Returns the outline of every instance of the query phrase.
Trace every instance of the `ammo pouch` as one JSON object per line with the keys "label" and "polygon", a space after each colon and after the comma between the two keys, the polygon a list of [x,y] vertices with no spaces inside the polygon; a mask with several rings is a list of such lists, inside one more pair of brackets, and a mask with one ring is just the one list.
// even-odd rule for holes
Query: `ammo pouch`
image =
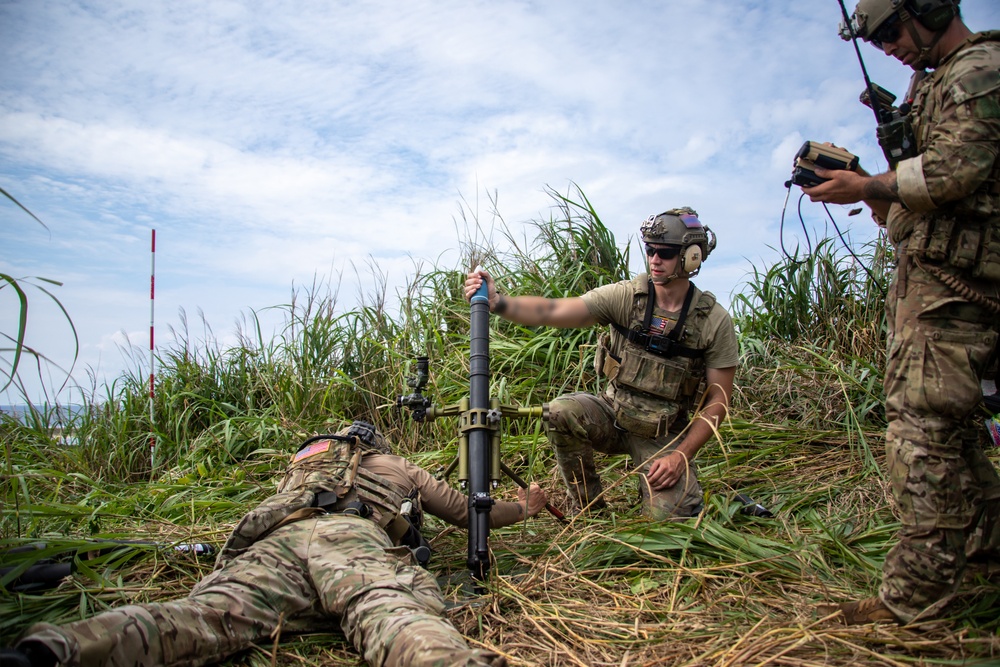
{"label": "ammo pouch", "polygon": [[[417,491],[415,488],[413,494],[402,501],[398,512],[392,513],[383,508],[376,519],[372,505],[358,500],[339,499],[333,494],[318,493],[315,501],[318,507],[330,513],[347,514],[375,520],[378,525],[385,530],[393,544],[408,547],[421,567],[426,568],[432,554],[431,546],[420,531],[421,515],[418,507],[414,509],[414,502]],[[357,497],[357,493],[350,493],[348,497]],[[332,504],[324,505],[324,500],[332,501]],[[359,480],[363,477],[363,470]]]}
{"label": "ammo pouch", "polygon": [[923,215],[915,225],[908,247],[910,252],[935,264],[945,264],[972,278],[994,281],[1000,281],[1000,226],[994,220],[959,220],[954,217],[937,215]]}
{"label": "ammo pouch", "polygon": [[640,350],[630,345],[624,345],[622,351],[622,358],[616,374],[615,383],[621,386],[669,401],[674,401],[694,395],[701,377],[691,377],[691,364],[689,359],[679,357],[667,358]]}
{"label": "ammo pouch", "polygon": [[640,437],[649,438],[659,438],[667,434],[680,415],[686,413],[703,380],[698,369],[701,361],[686,357],[663,357],[626,343],[623,347],[620,363],[609,354],[605,361],[605,371],[609,378],[614,371],[613,383],[615,388],[613,408],[617,425]]}
{"label": "ammo pouch", "polygon": [[599,337],[596,351],[594,364],[596,373],[598,377],[605,377],[610,381],[614,381],[617,377],[620,366],[620,359],[616,357],[610,350],[610,333],[604,333]]}
{"label": "ammo pouch", "polygon": [[626,409],[616,401],[615,408],[615,421],[618,426],[639,437],[653,439],[661,437],[667,434],[673,421],[664,414],[655,419],[644,419],[633,415],[631,411]]}

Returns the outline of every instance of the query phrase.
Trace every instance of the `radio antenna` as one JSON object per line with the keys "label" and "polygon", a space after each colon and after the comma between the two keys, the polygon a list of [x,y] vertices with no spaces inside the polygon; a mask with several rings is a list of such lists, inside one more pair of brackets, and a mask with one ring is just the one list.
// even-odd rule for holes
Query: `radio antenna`
{"label": "radio antenna", "polygon": [[857,42],[857,36],[843,0],[838,0],[846,28],[853,44],[862,72],[868,94],[871,107],[875,115],[878,124],[891,120],[889,117],[890,113],[887,109],[883,115],[882,107],[875,92],[874,87],[870,79]]}

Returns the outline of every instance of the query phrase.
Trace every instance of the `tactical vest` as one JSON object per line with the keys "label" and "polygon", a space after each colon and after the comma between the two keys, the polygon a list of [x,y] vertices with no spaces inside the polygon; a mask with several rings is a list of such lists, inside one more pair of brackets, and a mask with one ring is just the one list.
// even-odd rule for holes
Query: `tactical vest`
{"label": "tactical vest", "polygon": [[[601,337],[595,361],[596,372],[610,380],[606,394],[611,398],[618,425],[638,436],[652,438],[666,435],[670,430],[683,428],[704,389],[705,364],[702,337],[709,315],[716,302],[715,296],[692,286],[693,291],[683,323],[677,318],[682,330],[676,334],[676,344],[665,354],[659,354],[630,341],[624,333],[616,328]],[[629,331],[644,333],[649,330],[648,316],[652,287],[644,273],[632,279],[633,299]]]}
{"label": "tactical vest", "polygon": [[306,441],[293,456],[275,494],[244,516],[227,540],[216,563],[217,568],[278,528],[291,522],[324,513],[353,513],[370,518],[385,530],[394,544],[399,545],[412,527],[411,521],[419,527],[421,516],[419,497],[403,496],[395,484],[361,466],[362,457],[368,453],[380,453],[365,446],[357,437],[317,436]]}
{"label": "tactical vest", "polygon": [[[972,278],[1000,281],[1000,160],[995,160],[990,174],[975,191],[962,198],[948,202],[933,211],[921,214],[904,213],[900,231],[905,233],[912,224],[912,234],[905,244],[905,252],[937,264],[945,264]],[[1000,31],[990,31],[974,35],[963,48],[916,85],[913,102],[908,115],[916,141],[918,154],[925,151],[946,110],[943,106],[947,96],[960,107],[973,100],[988,95],[993,97],[992,105],[996,107],[1000,81],[996,52],[988,48],[986,43],[1000,41]],[[971,68],[956,79],[946,96],[941,89],[942,80],[953,76],[952,70],[971,58],[984,62],[984,67]],[[965,112],[960,108],[957,112],[960,116]]]}

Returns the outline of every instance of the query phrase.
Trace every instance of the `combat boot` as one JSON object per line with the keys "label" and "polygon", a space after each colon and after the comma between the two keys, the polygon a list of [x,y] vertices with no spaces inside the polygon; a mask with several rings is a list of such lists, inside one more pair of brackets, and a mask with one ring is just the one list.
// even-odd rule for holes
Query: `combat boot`
{"label": "combat boot", "polygon": [[6,648],[0,649],[0,667],[54,667],[57,663],[56,657],[48,647],[37,642],[23,642],[16,648]]}
{"label": "combat boot", "polygon": [[0,667],[32,667],[32,663],[26,654],[16,649],[10,648],[4,648],[0,650]]}
{"label": "combat boot", "polygon": [[565,447],[556,447],[555,451],[557,463],[567,488],[567,498],[570,515],[575,516],[581,513],[585,516],[599,514],[608,506],[603,494],[603,490],[600,477],[596,474],[592,451],[581,452],[567,452]]}
{"label": "combat boot", "polygon": [[876,622],[889,622],[900,623],[900,620],[877,596],[859,601],[839,603],[838,607],[842,613],[844,625],[858,625]]}
{"label": "combat boot", "polygon": [[592,502],[586,503],[582,500],[574,498],[572,494],[568,496],[568,505],[567,516],[574,517],[581,516],[584,518],[594,518],[602,516],[606,513],[608,506],[606,500],[602,497],[598,497]]}

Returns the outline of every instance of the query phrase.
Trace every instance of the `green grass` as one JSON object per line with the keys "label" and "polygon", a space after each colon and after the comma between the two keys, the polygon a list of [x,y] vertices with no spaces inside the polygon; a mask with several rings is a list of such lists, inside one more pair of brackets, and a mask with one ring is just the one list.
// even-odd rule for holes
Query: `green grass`
{"label": "green grass", "polygon": [[[753,270],[732,301],[743,354],[731,416],[697,458],[708,501],[702,517],[688,522],[650,523],[640,516],[635,480],[626,457],[599,457],[610,506],[608,514],[565,526],[546,516],[490,533],[497,562],[485,596],[448,612],[471,641],[504,652],[515,665],[967,665],[1000,657],[999,586],[971,578],[952,617],[916,629],[891,626],[845,628],[823,619],[817,604],[872,595],[897,526],[884,476],[881,380],[884,357],[883,293],[891,260],[882,242],[859,254],[868,271],[827,240],[812,255]],[[4,465],[0,486],[0,549],[39,543],[46,548],[1,556],[2,565],[23,568],[47,558],[75,564],[76,572],[55,590],[32,594],[0,593],[0,641],[5,644],[35,621],[66,622],[120,604],[164,600],[184,595],[213,563],[152,545],[119,545],[93,559],[94,540],[137,539],[161,544],[222,541],[247,507],[269,495],[291,448],[309,433],[334,430],[355,417],[374,421],[409,458],[432,471],[445,469],[457,452],[457,430],[453,417],[417,425],[393,407],[417,354],[431,357],[430,395],[437,406],[454,404],[468,392],[468,306],[460,292],[467,266],[418,268],[388,309],[390,289],[375,267],[359,304],[343,307],[334,284],[320,279],[277,306],[286,325],[276,338],[264,339],[256,312],[246,314],[235,347],[220,348],[206,323],[197,338],[183,322],[175,346],[159,350],[155,402],[156,468],[151,464],[145,371],[140,366],[84,398],[80,413],[40,410],[25,425],[0,415]],[[507,292],[564,296],[628,277],[628,259],[579,188],[563,194],[553,191],[551,217],[532,224],[533,237],[520,239],[500,221],[493,231],[476,228],[476,238],[499,237],[498,243],[460,239],[470,262],[489,268]],[[537,405],[565,391],[600,390],[592,360],[598,330],[531,329],[491,318],[492,394],[506,404]],[[503,443],[503,459],[523,477],[540,482],[558,507],[566,498],[540,421],[508,422]],[[315,633],[260,647],[232,661],[241,665],[358,665],[361,660],[339,635]],[[431,519],[426,531],[435,548],[434,568],[451,600],[468,602],[464,534]],[[746,493],[775,512],[774,519],[743,516],[734,494]],[[59,429],[78,438],[75,447],[57,444]],[[506,481],[497,494],[513,498],[515,488]]]}

